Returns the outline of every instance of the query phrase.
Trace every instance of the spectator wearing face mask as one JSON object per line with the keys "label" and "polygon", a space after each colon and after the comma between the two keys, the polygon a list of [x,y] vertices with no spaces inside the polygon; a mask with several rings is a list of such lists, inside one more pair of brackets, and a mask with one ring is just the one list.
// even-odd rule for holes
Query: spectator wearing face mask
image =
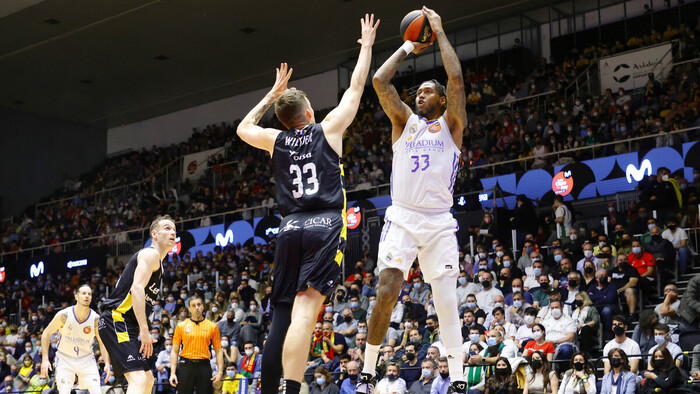
{"label": "spectator wearing face mask", "polygon": [[447,394],[449,389],[450,381],[448,362],[446,357],[440,357],[437,362],[437,370],[438,374],[432,383],[430,393],[433,394]]}
{"label": "spectator wearing face mask", "polygon": [[569,315],[564,313],[563,308],[564,304],[559,300],[551,300],[549,306],[549,315],[542,319],[542,324],[546,329],[547,335],[546,340],[554,345],[558,351],[557,359],[570,359],[574,350],[572,345],[575,340],[577,328],[576,323]]}
{"label": "spectator wearing face mask", "polygon": [[477,297],[473,294],[469,294],[467,297],[466,307],[465,311],[470,309],[474,314],[475,319],[476,323],[484,325],[485,320],[486,316],[486,312],[480,308],[477,301]]}
{"label": "spectator wearing face mask", "polygon": [[494,372],[486,383],[486,387],[485,394],[504,394],[516,392],[518,391],[518,383],[508,358],[500,356],[495,364]]}
{"label": "spectator wearing face mask", "polygon": [[552,293],[555,289],[551,285],[553,278],[549,275],[542,273],[537,276],[538,281],[538,287],[534,288],[532,292],[533,300],[533,306],[540,309],[544,308],[548,306],[550,302],[550,297]]}
{"label": "spectator wearing face mask", "polygon": [[493,308],[494,308],[495,304],[494,300],[497,295],[503,297],[503,293],[498,289],[493,286],[493,282],[494,278],[491,272],[484,272],[480,272],[481,283],[483,287],[482,291],[476,294],[476,299],[479,306],[484,309],[485,313],[490,313]]}
{"label": "spectator wearing face mask", "polygon": [[528,307],[525,311],[524,319],[523,320],[523,324],[519,326],[516,332],[515,339],[514,341],[517,347],[518,347],[522,350],[528,342],[534,338],[533,330],[536,324],[535,322],[537,317],[537,309],[533,307]]}
{"label": "spectator wearing face mask", "polygon": [[[626,319],[620,315],[613,316],[613,331],[615,335],[614,339],[607,343],[604,348],[603,354],[609,354],[610,350],[617,348],[624,350],[626,354],[630,355],[630,369],[633,373],[637,373],[639,369],[639,362],[641,358],[638,356],[641,352],[639,345],[634,341],[626,336],[627,324]],[[609,372],[611,368],[609,360],[604,359],[605,373]]]}
{"label": "spectator wearing face mask", "polygon": [[506,305],[513,305],[513,297],[516,293],[520,293],[523,297],[524,301],[524,304],[532,304],[533,300],[531,292],[528,291],[523,288],[523,282],[521,277],[513,277],[511,284],[511,290],[513,291],[505,296],[505,301]]}
{"label": "spectator wearing face mask", "polygon": [[417,304],[424,305],[428,302],[430,294],[430,290],[428,286],[424,282],[422,276],[418,276],[413,278],[413,286],[409,293],[412,302]]}
{"label": "spectator wearing face mask", "polygon": [[580,272],[584,272],[584,263],[587,261],[591,261],[595,266],[597,271],[600,267],[601,262],[594,254],[594,247],[590,242],[586,242],[582,246],[584,257],[577,262],[576,269]]}
{"label": "spectator wearing face mask", "polygon": [[632,267],[636,268],[640,276],[640,286],[644,292],[653,291],[655,286],[654,284],[656,268],[656,263],[654,257],[649,253],[644,250],[639,240],[634,240],[632,243],[632,253],[628,257],[628,262]]}
{"label": "spectator wearing face mask", "polygon": [[559,389],[559,394],[596,394],[596,376],[590,365],[590,362],[585,352],[578,352],[571,358],[570,365],[570,369],[566,371],[562,377]]}
{"label": "spectator wearing face mask", "polygon": [[578,229],[572,228],[568,235],[568,239],[562,246],[562,250],[572,256],[573,261],[578,261],[583,255],[582,247],[585,241],[584,236],[580,234]]}
{"label": "spectator wearing face mask", "polygon": [[652,363],[652,356],[657,348],[664,347],[670,352],[676,366],[680,369],[683,362],[683,350],[676,344],[670,341],[670,329],[667,324],[659,323],[654,326],[654,339],[656,343],[649,351],[649,356],[647,360],[648,365]]}
{"label": "spectator wearing face mask", "polygon": [[234,394],[245,393],[247,392],[248,380],[242,375],[237,372],[237,364],[234,362],[228,362],[226,369],[226,376],[222,388],[222,394]]}
{"label": "spectator wearing face mask", "polygon": [[659,392],[671,392],[672,389],[683,385],[683,378],[679,370],[674,363],[673,358],[667,348],[663,347],[658,347],[652,354],[652,359],[651,364],[646,372],[644,372],[645,383],[642,387],[641,394],[649,394]]}
{"label": "spectator wearing face mask", "polygon": [[533,264],[531,258],[533,252],[536,252],[534,242],[530,240],[526,239],[524,243],[522,254],[518,261],[517,267],[524,271]]}
{"label": "spectator wearing face mask", "polygon": [[340,390],[337,385],[333,382],[331,374],[324,366],[320,366],[315,369],[314,374],[314,382],[310,386],[309,394],[338,394]]}
{"label": "spectator wearing face mask", "polygon": [[669,218],[667,222],[667,229],[660,235],[671,243],[678,254],[679,268],[681,273],[685,273],[687,269],[687,265],[689,253],[688,244],[688,238],[685,230],[677,226],[677,220],[674,218]]}
{"label": "spectator wearing face mask", "polygon": [[[544,263],[540,260],[537,252],[533,252],[533,261],[532,266],[525,269],[525,280],[523,286],[525,290],[532,291],[536,290],[536,288],[540,286],[540,281],[539,279],[542,274],[544,274]],[[554,278],[548,275],[548,280],[550,284],[554,283]]]}
{"label": "spectator wearing face mask", "polygon": [[358,321],[354,319],[351,309],[347,308],[341,312],[341,316],[342,320],[339,324],[335,325],[334,330],[336,332],[344,337],[346,343],[354,343],[354,337],[357,332],[357,327]]}
{"label": "spectator wearing face mask", "polygon": [[638,270],[630,265],[628,261],[628,256],[624,255],[617,255],[617,266],[610,271],[610,276],[612,284],[615,288],[619,298],[622,303],[626,303],[630,314],[636,314],[638,289],[638,283],[640,279],[639,272]]}
{"label": "spectator wearing face mask", "polygon": [[505,306],[506,317],[506,321],[514,325],[516,328],[524,324],[524,320],[526,313],[527,309],[532,306],[531,304],[526,302],[522,293],[520,292],[516,292],[512,294],[512,299],[513,301],[512,306]]}
{"label": "spectator wearing face mask", "polygon": [[417,350],[415,344],[410,343],[406,345],[404,353],[401,359],[403,362],[400,367],[400,375],[402,379],[406,382],[406,386],[409,387],[416,381],[420,378],[421,374],[421,370],[419,368],[420,361],[417,357]]}
{"label": "spectator wearing face mask", "polygon": [[596,283],[589,286],[588,293],[589,297],[601,317],[603,333],[603,337],[609,339],[612,335],[612,317],[617,309],[617,293],[615,287],[610,285],[606,270],[601,270],[596,273]]}
{"label": "spectator wearing face mask", "polygon": [[642,242],[643,247],[653,256],[656,262],[657,270],[657,274],[661,283],[665,283],[665,267],[673,267],[676,259],[676,250],[671,242],[667,239],[663,238],[661,229],[657,226],[652,226],[649,232],[650,236],[649,241],[645,244]]}
{"label": "spectator wearing face mask", "polygon": [[435,374],[436,376],[437,364],[435,360],[429,359],[424,359],[421,363],[421,375],[420,379],[412,384],[409,389],[407,393],[414,394],[430,394],[433,381],[436,379]]}

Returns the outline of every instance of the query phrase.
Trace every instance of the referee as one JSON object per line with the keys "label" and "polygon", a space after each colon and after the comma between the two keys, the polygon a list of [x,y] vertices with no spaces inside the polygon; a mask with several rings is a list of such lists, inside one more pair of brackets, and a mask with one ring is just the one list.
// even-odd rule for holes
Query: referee
{"label": "referee", "polygon": [[[171,364],[170,384],[178,389],[179,394],[193,394],[195,387],[198,394],[213,394],[213,383],[221,382],[224,371],[224,365],[219,330],[216,324],[203,318],[204,305],[202,299],[199,295],[195,295],[189,301],[190,318],[179,323],[174,330],[173,345],[170,358]],[[218,372],[212,379],[212,372],[210,364],[210,344],[215,348]],[[178,351],[181,357],[178,363]],[[182,351],[179,350],[182,343]]]}

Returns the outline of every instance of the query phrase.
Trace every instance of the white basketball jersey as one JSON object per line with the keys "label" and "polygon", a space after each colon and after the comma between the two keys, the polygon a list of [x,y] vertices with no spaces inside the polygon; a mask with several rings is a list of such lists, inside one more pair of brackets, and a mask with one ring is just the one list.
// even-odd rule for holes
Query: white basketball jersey
{"label": "white basketball jersey", "polygon": [[420,211],[433,212],[442,212],[449,211],[453,204],[453,189],[459,163],[459,149],[455,144],[444,117],[430,121],[413,113],[409,118],[402,134],[398,141],[393,146],[393,158],[391,178],[391,195],[393,204]]}
{"label": "white basketball jersey", "polygon": [[60,312],[65,314],[67,318],[65,323],[59,331],[58,351],[61,353],[71,357],[78,358],[93,355],[92,347],[95,336],[95,320],[99,315],[91,309],[85,321],[79,322],[75,314],[75,307],[71,307],[65,309]]}

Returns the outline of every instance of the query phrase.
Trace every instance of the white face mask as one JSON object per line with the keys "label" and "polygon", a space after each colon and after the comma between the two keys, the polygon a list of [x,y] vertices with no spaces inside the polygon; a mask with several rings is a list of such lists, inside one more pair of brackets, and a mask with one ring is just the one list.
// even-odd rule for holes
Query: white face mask
{"label": "white face mask", "polygon": [[552,316],[556,319],[560,318],[562,315],[562,310],[558,308],[554,308],[556,309],[552,309],[551,312]]}
{"label": "white face mask", "polygon": [[584,255],[587,259],[588,258],[592,257],[593,253],[593,251],[591,250],[584,250]]}
{"label": "white face mask", "polygon": [[536,340],[538,340],[542,338],[542,332],[540,331],[536,331],[538,332],[533,332],[533,338]]}
{"label": "white face mask", "polygon": [[253,350],[251,349],[247,349],[246,351],[245,349],[245,353],[247,356],[251,356],[253,354]]}
{"label": "white face mask", "polygon": [[535,317],[530,315],[526,315],[524,319],[524,320],[527,325],[530,325],[534,323],[535,319]]}

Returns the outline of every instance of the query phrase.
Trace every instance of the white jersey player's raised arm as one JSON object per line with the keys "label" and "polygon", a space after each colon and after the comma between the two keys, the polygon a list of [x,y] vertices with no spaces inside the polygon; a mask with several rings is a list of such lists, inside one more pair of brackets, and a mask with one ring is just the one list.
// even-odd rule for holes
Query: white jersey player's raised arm
{"label": "white jersey player's raised arm", "polygon": [[89,307],[92,297],[92,289],[87,285],[82,285],[75,291],[76,305],[64,309],[58,312],[44,331],[41,338],[42,354],[41,375],[47,378],[49,370],[53,369],[49,357],[49,348],[50,338],[55,332],[59,335],[56,358],[54,363],[57,387],[60,394],[69,393],[73,387],[76,375],[78,376],[80,387],[88,389],[91,394],[101,393],[99,372],[92,348],[96,338],[105,362],[105,371],[109,371],[110,367],[109,357],[97,332],[97,326],[99,314]]}

